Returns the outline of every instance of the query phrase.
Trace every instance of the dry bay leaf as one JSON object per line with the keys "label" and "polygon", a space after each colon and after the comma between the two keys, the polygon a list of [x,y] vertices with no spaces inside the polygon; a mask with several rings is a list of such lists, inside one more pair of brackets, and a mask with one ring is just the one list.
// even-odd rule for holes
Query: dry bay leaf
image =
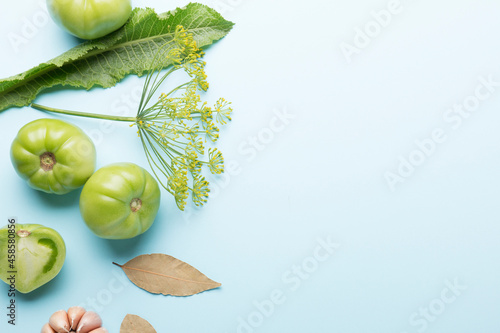
{"label": "dry bay leaf", "polygon": [[171,256],[164,254],[152,254],[148,255],[140,255],[132,259],[123,265],[112,263],[122,268],[125,273],[132,282],[139,287],[151,293],[158,294],[180,296],[188,296],[219,287],[222,285],[210,279],[195,268],[188,264]]}
{"label": "dry bay leaf", "polygon": [[136,315],[131,314],[127,314],[121,324],[120,329],[120,333],[156,333],[156,331],[150,323],[146,320]]}

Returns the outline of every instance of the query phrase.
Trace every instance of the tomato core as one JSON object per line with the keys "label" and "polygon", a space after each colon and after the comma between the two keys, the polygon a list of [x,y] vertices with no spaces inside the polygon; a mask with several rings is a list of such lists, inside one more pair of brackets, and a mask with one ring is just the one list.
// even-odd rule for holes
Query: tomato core
{"label": "tomato core", "polygon": [[17,231],[17,235],[22,238],[28,237],[28,236],[32,233],[27,230],[22,229]]}

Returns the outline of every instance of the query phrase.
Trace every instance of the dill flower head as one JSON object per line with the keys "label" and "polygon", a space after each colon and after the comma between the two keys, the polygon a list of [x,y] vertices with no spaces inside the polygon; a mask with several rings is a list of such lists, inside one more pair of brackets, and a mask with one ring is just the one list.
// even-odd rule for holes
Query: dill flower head
{"label": "dill flower head", "polygon": [[[155,176],[163,187],[173,195],[179,209],[184,210],[189,193],[195,205],[200,206],[207,202],[209,191],[209,183],[202,174],[205,165],[212,174],[221,174],[224,169],[224,160],[221,152],[214,148],[208,149],[208,160],[204,160],[205,150],[204,142],[209,141],[215,143],[219,137],[219,129],[216,124],[223,125],[231,120],[232,109],[229,102],[222,98],[217,101],[213,107],[202,101],[199,92],[208,90],[207,76],[204,70],[205,62],[201,60],[203,53],[197,46],[192,34],[186,32],[182,26],[177,25],[172,42],[167,44],[159,53],[163,56],[169,57],[174,65],[161,77],[159,71],[151,71],[147,76],[135,124],[138,128],[138,133],[144,148],[147,159]],[[167,93],[162,93],[155,102],[151,102],[156,91],[166,78],[176,71],[184,71],[188,76],[190,80],[176,87]]]}

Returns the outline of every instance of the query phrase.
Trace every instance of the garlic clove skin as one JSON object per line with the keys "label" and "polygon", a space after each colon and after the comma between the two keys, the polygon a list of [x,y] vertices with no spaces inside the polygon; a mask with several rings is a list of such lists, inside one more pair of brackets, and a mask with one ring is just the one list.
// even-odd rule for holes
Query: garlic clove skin
{"label": "garlic clove skin", "polygon": [[50,326],[55,332],[60,333],[66,333],[70,332],[70,326],[67,313],[63,310],[59,310],[52,315],[49,320],[49,324]]}
{"label": "garlic clove skin", "polygon": [[84,315],[86,311],[83,307],[77,306],[73,306],[75,307],[70,307],[67,312],[70,325],[70,329],[75,330],[76,330],[79,323],[83,315]]}
{"label": "garlic clove skin", "polygon": [[97,328],[100,328],[102,325],[102,321],[99,315],[96,313],[92,311],[87,311],[81,318],[76,331],[78,333],[88,333]]}
{"label": "garlic clove skin", "polygon": [[56,333],[49,324],[50,323],[46,323],[43,327],[42,326],[41,333]]}
{"label": "garlic clove skin", "polygon": [[93,330],[89,333],[109,333],[108,330],[102,327],[98,328],[94,330]]}

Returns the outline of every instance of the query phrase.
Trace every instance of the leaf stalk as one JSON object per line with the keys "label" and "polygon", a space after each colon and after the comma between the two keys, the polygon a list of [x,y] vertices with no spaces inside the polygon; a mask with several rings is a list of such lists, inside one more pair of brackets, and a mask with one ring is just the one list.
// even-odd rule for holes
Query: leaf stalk
{"label": "leaf stalk", "polygon": [[35,109],[48,112],[64,114],[68,115],[85,117],[90,118],[110,120],[116,121],[131,122],[136,122],[138,118],[134,117],[129,117],[117,116],[107,115],[92,113],[85,112],[75,111],[60,109],[49,107],[34,103],[30,106]]}

